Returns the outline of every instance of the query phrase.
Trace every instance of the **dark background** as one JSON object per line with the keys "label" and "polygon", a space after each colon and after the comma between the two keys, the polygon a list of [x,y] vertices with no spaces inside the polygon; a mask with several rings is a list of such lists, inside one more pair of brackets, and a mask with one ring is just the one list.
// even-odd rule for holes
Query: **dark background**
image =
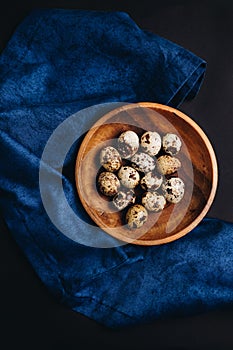
{"label": "dark background", "polygon": [[[8,0],[5,4],[0,6],[0,50],[2,51],[17,26],[32,9],[49,7],[65,8],[112,10],[127,11],[141,28],[149,30],[186,48],[207,61],[206,77],[199,93],[193,101],[184,104],[179,108],[195,120],[207,134],[216,152],[219,168],[219,181],[218,190],[213,204],[208,214],[209,217],[216,217],[233,222],[233,143],[232,139],[233,123],[233,1],[168,0],[150,2],[145,0],[138,3],[131,1],[54,1],[21,1],[15,2]],[[5,350],[19,348],[30,349],[92,349],[97,347],[101,349],[191,349],[233,349],[233,306],[194,316],[156,321],[152,324],[116,331],[109,330],[89,319],[66,308],[51,297],[34,272],[8,231],[0,229],[0,348]],[[4,227],[4,223],[1,219],[1,226]]]}

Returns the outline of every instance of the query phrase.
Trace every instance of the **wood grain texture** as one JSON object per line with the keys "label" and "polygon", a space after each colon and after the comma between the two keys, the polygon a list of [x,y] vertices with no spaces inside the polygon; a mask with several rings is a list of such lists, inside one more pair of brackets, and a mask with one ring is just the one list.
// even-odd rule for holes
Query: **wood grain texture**
{"label": "wood grain texture", "polygon": [[[78,195],[85,209],[94,222],[106,232],[116,238],[125,242],[142,245],[155,245],[167,243],[182,237],[193,229],[207,213],[214,199],[216,191],[218,174],[215,153],[207,137],[200,127],[190,118],[179,110],[160,104],[143,102],[141,103],[125,105],[110,112],[97,121],[85,136],[78,152],[75,171],[75,176]],[[134,130],[140,137],[146,130],[156,131],[162,136],[168,132],[173,132],[179,135],[183,143],[180,153],[176,156],[181,162],[182,166],[177,175],[184,180],[186,190],[183,199],[177,204],[167,204],[161,213],[150,213],[147,223],[138,229],[130,230],[125,223],[126,209],[120,212],[114,209],[110,199],[100,194],[96,185],[97,174],[102,170],[99,161],[100,150],[107,145],[114,146],[119,135],[126,130]]]}

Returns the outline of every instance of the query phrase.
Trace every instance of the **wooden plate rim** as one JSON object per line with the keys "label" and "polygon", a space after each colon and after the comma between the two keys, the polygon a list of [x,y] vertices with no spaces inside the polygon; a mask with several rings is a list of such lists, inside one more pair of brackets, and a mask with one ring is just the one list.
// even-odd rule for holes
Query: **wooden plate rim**
{"label": "wooden plate rim", "polygon": [[[120,240],[124,242],[140,245],[148,246],[165,244],[176,240],[187,234],[197,226],[205,216],[209,210],[212,204],[217,190],[218,178],[218,168],[216,156],[213,148],[206,134],[196,122],[185,114],[176,108],[161,104],[157,103],[149,102],[139,102],[135,103],[126,104],[120,107],[116,108],[102,116],[99,120],[96,121],[88,132],[85,137],[86,143],[91,138],[95,128],[103,124],[107,120],[113,116],[117,113],[133,108],[138,107],[144,107],[154,109],[159,109],[174,113],[177,116],[181,118],[191,125],[200,136],[203,140],[209,153],[212,165],[212,186],[210,194],[205,206],[196,218],[187,226],[177,233],[171,236],[160,239],[152,240],[144,240],[138,239],[134,240],[120,234],[113,233],[103,230],[115,238]],[[82,152],[84,147],[82,142],[78,151],[75,167],[75,178],[76,186],[79,196],[81,203],[84,205],[82,197],[79,192],[79,188],[78,184],[77,175],[81,160],[80,160],[79,156]],[[91,215],[88,213],[93,220],[96,215]]]}

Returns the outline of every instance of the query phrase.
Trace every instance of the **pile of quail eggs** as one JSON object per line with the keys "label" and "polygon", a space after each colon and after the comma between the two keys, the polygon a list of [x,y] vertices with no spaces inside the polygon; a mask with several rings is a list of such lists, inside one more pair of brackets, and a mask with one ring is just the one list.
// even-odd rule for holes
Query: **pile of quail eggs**
{"label": "pile of quail eggs", "polygon": [[130,229],[135,229],[141,227],[148,219],[148,212],[158,212],[164,209],[166,203],[178,203],[183,198],[185,187],[183,180],[176,175],[177,170],[181,167],[181,162],[176,156],[181,149],[182,143],[178,135],[172,133],[168,133],[161,137],[160,134],[154,131],[146,131],[139,137],[137,133],[131,130],[120,133],[115,146],[107,146],[102,149],[100,153],[100,163],[105,170],[98,173],[97,182],[99,191],[104,195],[110,197],[115,208],[120,211],[126,209],[125,219],[127,224]]}

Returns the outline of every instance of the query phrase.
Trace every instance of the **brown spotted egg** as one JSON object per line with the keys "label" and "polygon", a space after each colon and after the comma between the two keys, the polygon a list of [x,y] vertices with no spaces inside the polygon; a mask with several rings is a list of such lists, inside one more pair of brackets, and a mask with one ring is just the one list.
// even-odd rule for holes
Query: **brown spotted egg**
{"label": "brown spotted egg", "polygon": [[181,178],[177,177],[174,177],[167,180],[166,181],[162,186],[162,189],[165,197],[168,202],[177,204],[183,198],[185,190],[185,186],[183,181]]}
{"label": "brown spotted egg", "polygon": [[139,147],[139,138],[137,134],[133,131],[129,130],[122,133],[121,134],[118,139],[118,149],[121,156],[126,159],[130,158],[138,151]]}
{"label": "brown spotted egg", "polygon": [[156,164],[154,159],[149,155],[147,153],[139,152],[141,153],[136,153],[131,159],[131,165],[137,170],[141,172],[147,173],[153,170],[154,170]]}
{"label": "brown spotted egg", "polygon": [[162,211],[166,204],[166,200],[163,195],[158,194],[160,193],[154,192],[147,192],[143,194],[142,199],[142,203],[145,207],[146,209],[150,211],[157,212]]}
{"label": "brown spotted egg", "polygon": [[130,229],[135,229],[140,227],[147,221],[148,217],[148,213],[144,206],[143,206],[139,204],[135,204],[135,205],[129,208],[126,214],[126,221]]}
{"label": "brown spotted egg", "polygon": [[135,193],[132,189],[126,190],[128,189],[123,189],[117,193],[113,198],[113,203],[115,207],[119,210],[123,210],[125,208],[130,204],[134,204],[136,199],[136,197]]}
{"label": "brown spotted egg", "polygon": [[103,172],[99,175],[97,183],[100,191],[103,194],[107,196],[113,196],[117,193],[119,188],[120,188],[120,182],[116,175],[114,173],[110,172]]}
{"label": "brown spotted egg", "polygon": [[122,185],[128,188],[134,188],[139,184],[140,180],[140,176],[137,170],[129,166],[122,166],[118,172],[118,178],[119,178]]}
{"label": "brown spotted egg", "polygon": [[100,153],[100,162],[101,164],[107,171],[114,172],[116,171],[121,167],[122,161],[121,157],[119,153],[114,147],[108,146],[104,148],[103,148]]}
{"label": "brown spotted egg", "polygon": [[162,143],[163,148],[165,152],[171,155],[176,155],[180,150],[182,144],[180,139],[176,134],[172,133],[167,133],[167,134],[163,136]]}
{"label": "brown spotted egg", "polygon": [[161,148],[162,141],[160,136],[157,132],[147,131],[141,137],[141,146],[143,149],[143,151],[147,153],[151,156],[153,156],[157,155]]}
{"label": "brown spotted egg", "polygon": [[161,174],[165,175],[169,175],[175,172],[181,167],[181,163],[179,159],[176,158],[169,155],[161,155],[157,160],[157,169]]}
{"label": "brown spotted egg", "polygon": [[140,182],[142,189],[147,190],[145,191],[149,190],[153,191],[158,189],[161,185],[163,181],[163,177],[162,175],[157,173],[158,172],[151,171],[153,172],[149,172],[143,177],[142,177]]}

